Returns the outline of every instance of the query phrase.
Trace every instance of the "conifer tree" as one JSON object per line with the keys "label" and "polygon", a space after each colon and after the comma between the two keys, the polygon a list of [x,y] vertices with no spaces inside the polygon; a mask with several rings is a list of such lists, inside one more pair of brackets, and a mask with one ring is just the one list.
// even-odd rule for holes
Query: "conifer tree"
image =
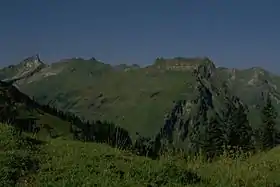
{"label": "conifer tree", "polygon": [[231,129],[235,132],[234,135],[237,136],[232,138],[234,139],[236,138],[236,141],[233,140],[232,144],[240,148],[244,151],[247,151],[251,149],[252,147],[252,131],[253,131],[249,123],[247,116],[247,110],[245,106],[239,102],[235,112],[235,122],[234,129]]}
{"label": "conifer tree", "polygon": [[206,129],[204,142],[202,146],[202,149],[207,159],[212,159],[213,157],[221,155],[223,147],[225,140],[224,142],[223,130],[219,123],[217,119],[217,114],[216,114],[212,116],[211,116],[209,120],[208,125]]}
{"label": "conifer tree", "polygon": [[244,151],[246,151],[252,148],[252,131],[253,131],[249,123],[247,116],[247,110],[245,105],[241,103],[241,102],[237,97],[233,96],[231,97],[227,97],[226,102],[226,111],[224,114],[226,129],[225,128],[226,134],[226,144],[228,148],[233,149],[241,149]]}
{"label": "conifer tree", "polygon": [[269,95],[268,96],[266,100],[266,104],[263,108],[261,114],[262,112],[262,117],[261,136],[261,141],[262,149],[269,149],[275,147],[279,142],[277,139],[277,135],[278,133],[276,127],[276,119],[278,114],[273,105],[271,99]]}

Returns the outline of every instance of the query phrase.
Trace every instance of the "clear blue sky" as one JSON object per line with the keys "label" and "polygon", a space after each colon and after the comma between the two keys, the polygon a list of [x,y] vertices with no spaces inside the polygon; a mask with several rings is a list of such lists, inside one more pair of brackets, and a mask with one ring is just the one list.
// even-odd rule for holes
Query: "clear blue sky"
{"label": "clear blue sky", "polygon": [[0,66],[17,62],[28,56],[39,53],[42,59],[49,63],[64,58],[80,56],[87,58],[94,57],[108,63],[114,64],[121,63],[136,63],[144,65],[153,63],[154,59],[159,56],[167,57],[182,56],[188,57],[199,56],[208,56],[220,66],[235,67],[240,68],[254,66],[261,66],[273,71],[280,72],[280,0],[274,0],[191,0],[56,0],[1,0],[0,5]]}

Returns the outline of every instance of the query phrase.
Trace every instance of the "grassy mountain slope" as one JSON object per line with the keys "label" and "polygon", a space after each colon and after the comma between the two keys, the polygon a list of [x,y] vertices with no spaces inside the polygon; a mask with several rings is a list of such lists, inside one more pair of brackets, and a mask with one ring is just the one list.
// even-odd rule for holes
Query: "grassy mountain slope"
{"label": "grassy mountain slope", "polygon": [[38,132],[34,133],[40,138],[48,138],[51,133],[57,136],[62,136],[66,138],[70,136],[70,132],[69,131],[70,127],[70,123],[60,119],[59,117],[46,112],[42,106],[35,102],[26,95],[22,93],[15,87],[9,83],[1,82],[0,83],[0,98],[1,102],[0,103],[1,119],[5,119],[7,117],[15,117],[12,123],[16,123],[21,126],[25,129],[30,132],[35,132],[35,129],[30,129],[29,123],[31,123],[34,119],[34,127],[38,127]]}
{"label": "grassy mountain slope", "polygon": [[[277,89],[280,85],[280,77],[272,74],[260,68],[254,68],[243,70],[220,68],[216,68],[214,64],[207,58],[178,58],[168,59],[158,58],[153,65],[144,68],[140,68],[135,66],[128,67],[123,65],[115,67],[95,60],[95,59],[86,60],[78,58],[68,59],[47,66],[32,76],[16,82],[16,83],[23,92],[31,96],[34,96],[37,101],[45,104],[51,101],[60,109],[72,112],[87,119],[104,119],[112,121],[128,130],[133,137],[137,131],[146,136],[153,136],[163,127],[165,117],[171,111],[174,106],[174,101],[183,100],[188,101],[196,96],[193,90],[196,84],[196,76],[193,75],[193,70],[200,65],[206,68],[200,74],[203,76],[207,74],[212,78],[205,79],[205,83],[210,89],[213,95],[217,94],[223,82],[227,82],[233,95],[237,95],[245,103],[249,105],[250,111],[250,120],[253,125],[258,125],[259,121],[258,116],[259,108],[262,104],[262,93],[268,91],[272,91],[277,109],[280,110],[278,103],[280,96]],[[219,96],[216,96],[217,101],[223,99]]]}
{"label": "grassy mountain slope", "polygon": [[248,158],[241,158],[231,159],[225,156],[211,163],[204,162],[199,158],[190,160],[183,155],[172,156],[169,154],[162,156],[160,160],[151,160],[147,158],[135,156],[130,153],[112,148],[104,144],[88,143],[58,139],[54,139],[41,142],[29,138],[24,134],[20,136],[14,133],[11,126],[0,124],[0,185],[3,186],[108,186],[178,186],[216,186],[226,187],[235,186],[253,186],[257,187],[270,186],[275,187],[280,185],[279,174],[280,173],[279,162],[280,149],[276,148],[266,153],[260,153]]}

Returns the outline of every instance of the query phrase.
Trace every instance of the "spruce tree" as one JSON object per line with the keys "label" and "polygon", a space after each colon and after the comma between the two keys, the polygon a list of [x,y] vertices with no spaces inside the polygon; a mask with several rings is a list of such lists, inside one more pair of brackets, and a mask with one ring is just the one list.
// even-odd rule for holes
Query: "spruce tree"
{"label": "spruce tree", "polygon": [[224,115],[226,128],[226,144],[228,148],[236,150],[237,149],[241,149],[244,151],[246,151],[252,148],[252,129],[247,118],[247,111],[246,106],[242,104],[240,100],[237,97],[233,96],[231,97],[227,97],[226,104],[227,107]]}
{"label": "spruce tree", "polygon": [[271,99],[268,94],[268,96],[266,100],[266,104],[263,108],[261,113],[262,113],[261,117],[262,117],[261,136],[261,141],[262,149],[269,149],[274,147],[279,143],[277,139],[277,135],[278,133],[276,127],[276,119],[278,114],[273,105]]}
{"label": "spruce tree", "polygon": [[202,149],[207,159],[212,159],[213,157],[221,155],[223,150],[224,141],[223,130],[220,124],[217,119],[217,114],[211,116],[209,120],[208,125],[206,129],[204,143],[202,146]]}
{"label": "spruce tree", "polygon": [[252,147],[252,131],[253,131],[249,123],[247,116],[247,110],[245,106],[243,104],[239,103],[237,109],[236,107],[235,116],[235,123],[233,131],[235,131],[235,135],[234,140],[236,137],[237,141],[233,142],[232,142],[234,146],[236,146],[240,148],[244,151],[247,151],[251,149]]}

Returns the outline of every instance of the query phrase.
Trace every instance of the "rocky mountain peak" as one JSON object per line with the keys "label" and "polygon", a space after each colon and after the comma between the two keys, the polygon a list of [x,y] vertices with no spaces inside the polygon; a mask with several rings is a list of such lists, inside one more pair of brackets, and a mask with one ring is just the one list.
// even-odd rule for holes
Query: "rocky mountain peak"
{"label": "rocky mountain peak", "polygon": [[20,61],[20,65],[22,65],[26,67],[32,67],[44,64],[41,60],[39,56],[39,54],[38,54],[25,58],[21,63]]}
{"label": "rocky mountain peak", "polygon": [[12,67],[8,70],[9,72],[9,76],[2,80],[5,81],[17,81],[28,77],[33,75],[34,73],[39,71],[46,66],[40,59],[39,55],[37,54],[26,58],[23,60],[17,65],[9,66]]}

